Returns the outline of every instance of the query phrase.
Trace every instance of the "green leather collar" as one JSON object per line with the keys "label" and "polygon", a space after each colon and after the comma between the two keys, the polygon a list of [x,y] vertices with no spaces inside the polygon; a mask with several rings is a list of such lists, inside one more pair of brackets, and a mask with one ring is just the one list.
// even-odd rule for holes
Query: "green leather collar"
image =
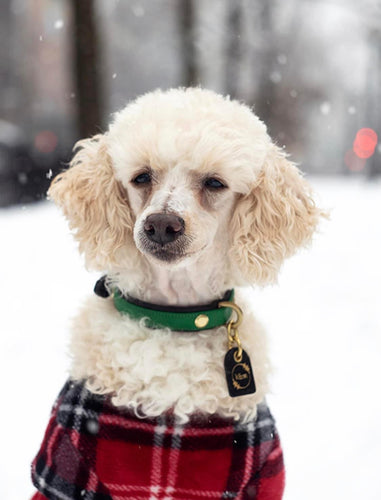
{"label": "green leather collar", "polygon": [[229,290],[221,300],[206,305],[191,307],[163,306],[147,303],[128,297],[124,297],[118,290],[114,290],[113,297],[114,304],[117,310],[123,314],[127,314],[134,319],[140,319],[145,318],[146,324],[149,328],[161,328],[166,327],[176,331],[199,331],[213,328],[224,325],[228,322],[232,313],[232,308],[223,306],[219,306],[219,302],[233,302],[234,296],[234,290]]}

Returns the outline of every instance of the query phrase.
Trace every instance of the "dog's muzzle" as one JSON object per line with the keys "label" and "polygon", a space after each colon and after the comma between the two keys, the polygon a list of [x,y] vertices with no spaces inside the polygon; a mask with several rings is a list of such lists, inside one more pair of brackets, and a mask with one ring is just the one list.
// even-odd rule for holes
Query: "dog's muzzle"
{"label": "dog's muzzle", "polygon": [[175,241],[184,233],[185,227],[184,219],[172,214],[167,214],[159,213],[157,214],[152,214],[147,217],[144,223],[144,233],[149,240],[162,246],[166,245]]}
{"label": "dog's muzzle", "polygon": [[185,223],[182,218],[174,214],[160,213],[148,215],[144,222],[139,235],[139,248],[144,253],[149,254],[162,261],[168,262],[172,262],[180,260],[185,256],[190,240],[185,233]]}

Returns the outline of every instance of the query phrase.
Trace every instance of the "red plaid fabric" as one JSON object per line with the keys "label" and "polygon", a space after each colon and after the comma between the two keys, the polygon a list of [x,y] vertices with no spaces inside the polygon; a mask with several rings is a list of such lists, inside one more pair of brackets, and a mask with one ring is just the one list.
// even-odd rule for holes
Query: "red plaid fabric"
{"label": "red plaid fabric", "polygon": [[257,419],[245,424],[221,417],[196,414],[185,424],[179,422],[171,413],[155,418],[138,418],[130,411],[112,406],[109,397],[94,394],[88,391],[82,383],[68,381],[61,392],[53,408],[51,418],[41,448],[32,465],[32,480],[38,491],[32,500],[149,500],[244,499],[267,500],[281,500],[284,487],[284,469],[282,452],[274,421],[267,406],[263,404],[259,405]]}

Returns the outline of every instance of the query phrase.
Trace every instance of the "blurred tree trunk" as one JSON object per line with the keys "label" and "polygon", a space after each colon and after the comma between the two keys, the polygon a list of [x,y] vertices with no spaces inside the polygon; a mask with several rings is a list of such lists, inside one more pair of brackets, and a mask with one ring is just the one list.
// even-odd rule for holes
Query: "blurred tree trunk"
{"label": "blurred tree trunk", "polygon": [[[300,64],[295,59],[292,61],[288,60],[290,54],[297,54],[294,45],[298,42],[295,34],[298,33],[300,18],[298,12],[301,3],[297,0],[293,0],[291,8],[293,13],[288,33],[280,34],[277,30],[276,20],[277,10],[280,4],[275,0],[267,0],[258,4],[258,17],[261,41],[261,51],[258,55],[258,63],[253,65],[259,67],[259,83],[255,95],[255,111],[266,124],[270,134],[277,143],[292,146],[297,150],[303,139],[304,131],[300,129],[300,124],[292,95],[296,92],[294,86],[301,78]],[[316,88],[305,89],[305,94],[309,93],[310,99],[316,99]]]}
{"label": "blurred tree trunk", "polygon": [[180,48],[181,70],[181,85],[186,86],[193,86],[199,84],[199,73],[197,65],[196,51],[194,41],[195,31],[194,27],[195,23],[195,8],[193,0],[178,0],[178,20],[180,39]]}
{"label": "blurred tree trunk", "polygon": [[10,44],[12,19],[11,12],[11,0],[1,0],[0,4],[1,11],[0,22],[0,87],[4,93],[4,89],[8,90],[10,86],[11,78],[10,79],[12,65]]}
{"label": "blurred tree trunk", "polygon": [[259,87],[257,95],[255,109],[262,120],[268,125],[271,131],[273,128],[273,117],[272,108],[274,108],[277,91],[275,83],[271,77],[273,68],[274,60],[276,60],[276,52],[275,41],[276,37],[274,33],[272,20],[273,8],[273,0],[267,0],[261,4],[260,17],[260,22],[262,37],[262,45],[263,49],[261,74]]}
{"label": "blurred tree trunk", "polygon": [[241,33],[242,11],[241,0],[233,0],[228,4],[227,25],[226,65],[225,84],[226,93],[233,98],[237,97],[238,92],[239,74],[241,55],[241,45],[240,41]]}
{"label": "blurred tree trunk", "polygon": [[103,97],[99,46],[100,48],[99,37],[95,17],[95,0],[71,0],[72,11],[73,15],[73,47],[74,55],[73,59],[74,65],[73,69],[75,80],[77,101],[77,124],[80,137],[87,137],[95,134],[101,131],[103,122]]}
{"label": "blurred tree trunk", "polygon": [[[368,126],[375,130],[378,135],[378,142],[380,145],[381,137],[381,107],[380,103],[381,97],[381,30],[379,28],[371,30],[368,36],[369,43],[368,47],[369,53],[368,82],[366,92],[366,98],[367,102],[366,111],[366,116],[369,121]],[[375,153],[367,160],[367,175],[371,178],[381,175],[381,157],[376,147]]]}

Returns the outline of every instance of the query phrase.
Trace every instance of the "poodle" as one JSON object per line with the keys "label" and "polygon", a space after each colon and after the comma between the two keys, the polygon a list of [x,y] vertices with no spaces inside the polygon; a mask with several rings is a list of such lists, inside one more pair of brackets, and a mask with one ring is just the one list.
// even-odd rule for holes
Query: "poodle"
{"label": "poodle", "polygon": [[284,260],[310,241],[322,213],[314,203],[310,187],[282,149],[273,144],[262,121],[246,105],[201,88],[181,88],[144,94],[116,114],[107,132],[77,143],[70,168],[53,179],[48,194],[64,212],[88,266],[104,275],[73,322],[70,348],[71,358],[70,378],[57,398],[41,448],[32,464],[32,478],[37,490],[33,499],[138,499],[182,499],[223,498],[277,500],[283,497],[285,469],[277,428],[264,398],[269,389],[269,365],[265,333],[253,314],[242,287],[273,283]]}

